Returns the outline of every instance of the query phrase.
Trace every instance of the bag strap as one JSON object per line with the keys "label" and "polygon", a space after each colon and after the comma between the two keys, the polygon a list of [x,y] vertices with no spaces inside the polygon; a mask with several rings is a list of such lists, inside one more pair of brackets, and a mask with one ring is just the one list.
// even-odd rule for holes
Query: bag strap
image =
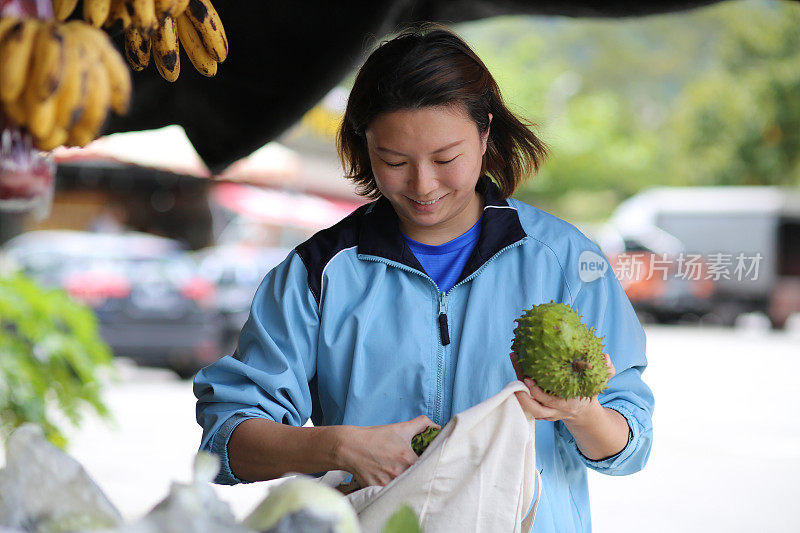
{"label": "bag strap", "polygon": [[530,511],[526,517],[522,520],[522,532],[530,532],[532,529],[535,516],[542,492],[543,488],[541,476],[538,469],[534,468],[536,476],[536,498]]}

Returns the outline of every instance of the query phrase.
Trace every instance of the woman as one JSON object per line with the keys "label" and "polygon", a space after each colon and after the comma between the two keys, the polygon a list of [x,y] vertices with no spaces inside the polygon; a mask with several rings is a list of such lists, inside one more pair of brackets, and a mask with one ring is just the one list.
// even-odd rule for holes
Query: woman
{"label": "woman", "polygon": [[[586,467],[617,476],[638,471],[646,462],[652,441],[652,394],[640,377],[645,365],[645,335],[630,304],[597,246],[570,224],[510,197],[525,175],[535,172],[546,154],[544,145],[503,103],[497,85],[483,63],[463,41],[445,28],[428,25],[404,31],[371,54],[355,79],[337,144],[347,174],[372,201],[297,247],[260,285],[234,355],[224,357],[196,376],[197,420],[204,429],[201,448],[219,454],[223,464],[218,483],[234,483],[276,478],[287,472],[315,473],[334,469],[349,470],[361,486],[384,485],[416,461],[410,438],[430,425],[441,426],[456,414],[496,394],[518,375],[508,353],[516,318],[533,305],[553,300],[573,305],[604,340],[612,376],[607,391],[592,399],[562,401],[548,395],[526,378],[530,394],[517,393],[526,415],[536,419],[536,458],[545,486],[534,527],[535,531],[589,531],[590,523]],[[604,263],[606,270],[583,272],[581,263]],[[315,427],[301,427],[311,417]]]}

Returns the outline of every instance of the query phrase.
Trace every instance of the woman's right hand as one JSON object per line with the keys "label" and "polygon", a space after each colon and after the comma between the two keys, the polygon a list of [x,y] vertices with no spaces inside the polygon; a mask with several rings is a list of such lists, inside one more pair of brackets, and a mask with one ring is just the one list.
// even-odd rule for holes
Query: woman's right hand
{"label": "woman's right hand", "polygon": [[361,487],[374,486],[384,486],[416,462],[418,457],[411,447],[411,441],[414,436],[429,427],[441,428],[423,414],[411,420],[392,424],[365,427],[353,426],[343,426],[338,451],[343,470],[351,472]]}

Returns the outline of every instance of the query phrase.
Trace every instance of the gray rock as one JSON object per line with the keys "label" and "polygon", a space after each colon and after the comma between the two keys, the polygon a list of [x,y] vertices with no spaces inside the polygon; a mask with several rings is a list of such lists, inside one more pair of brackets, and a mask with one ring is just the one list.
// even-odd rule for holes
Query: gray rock
{"label": "gray rock", "polygon": [[115,507],[77,461],[45,439],[43,430],[35,424],[25,424],[16,430],[9,438],[6,445],[6,466],[0,472],[0,526],[42,533],[56,533],[69,531],[92,530],[116,527],[122,523],[122,517]]}

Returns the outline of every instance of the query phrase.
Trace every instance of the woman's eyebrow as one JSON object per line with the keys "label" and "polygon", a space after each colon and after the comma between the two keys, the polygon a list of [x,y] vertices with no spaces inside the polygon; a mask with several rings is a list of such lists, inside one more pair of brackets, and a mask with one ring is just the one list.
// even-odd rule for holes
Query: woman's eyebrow
{"label": "woman's eyebrow", "polygon": [[[433,154],[439,153],[456,146],[465,141],[463,139],[452,143],[431,152]],[[378,151],[391,153],[396,155],[405,156],[406,154],[382,147],[376,147],[377,152]]]}

